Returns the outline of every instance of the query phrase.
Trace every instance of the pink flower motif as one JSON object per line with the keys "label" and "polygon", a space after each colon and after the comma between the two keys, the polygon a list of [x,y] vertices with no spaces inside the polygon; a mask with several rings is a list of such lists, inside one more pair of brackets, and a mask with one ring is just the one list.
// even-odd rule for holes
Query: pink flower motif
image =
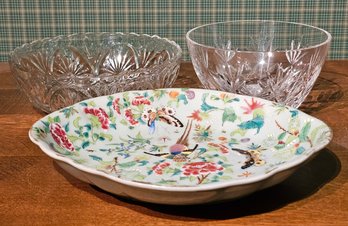
{"label": "pink flower motif", "polygon": [[55,141],[60,147],[65,148],[70,151],[74,151],[75,150],[73,145],[69,139],[67,137],[66,133],[63,129],[61,125],[58,123],[51,123],[50,126],[50,132],[52,136]]}
{"label": "pink flower motif", "polygon": [[223,167],[215,163],[211,162],[191,162],[193,163],[188,163],[183,166],[184,171],[183,174],[187,176],[191,175],[195,175],[196,176],[202,174],[207,174],[212,172],[221,171],[223,170]]}
{"label": "pink flower motif", "polygon": [[125,111],[125,116],[127,120],[132,124],[130,125],[135,125],[139,123],[137,120],[135,120],[131,109],[129,108],[128,107]]}
{"label": "pink flower motif", "polygon": [[108,129],[109,127],[110,122],[108,116],[105,111],[101,108],[85,108],[84,111],[87,114],[91,114],[97,117],[98,117],[98,121],[101,123],[101,127],[104,129]]}
{"label": "pink flower motif", "polygon": [[151,103],[150,101],[143,96],[139,96],[135,97],[132,101],[132,105],[136,106],[141,105],[150,105]]}
{"label": "pink flower motif", "polygon": [[264,104],[260,104],[262,103],[255,100],[253,99],[255,98],[252,98],[251,103],[249,103],[245,100],[244,100],[247,105],[247,107],[242,107],[244,106],[240,107],[245,110],[244,114],[248,114],[252,113],[255,109],[263,107]]}
{"label": "pink flower motif", "polygon": [[115,99],[112,104],[114,110],[120,115],[121,114],[120,109],[119,103],[120,99],[121,98],[115,98]]}
{"label": "pink flower motif", "polygon": [[163,173],[163,169],[167,168],[168,166],[169,168],[170,163],[166,162],[161,162],[163,163],[160,163],[152,167],[152,170],[157,174],[162,175]]}

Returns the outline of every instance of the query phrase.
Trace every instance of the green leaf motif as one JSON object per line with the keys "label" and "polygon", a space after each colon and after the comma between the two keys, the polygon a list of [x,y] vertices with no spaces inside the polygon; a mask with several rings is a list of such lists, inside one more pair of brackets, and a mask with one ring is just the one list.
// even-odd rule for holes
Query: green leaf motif
{"label": "green leaf motif", "polygon": [[210,98],[212,100],[216,101],[220,100],[220,97],[219,97],[215,95],[211,95]]}
{"label": "green leaf motif", "polygon": [[163,169],[163,172],[166,174],[173,174],[175,171],[175,169],[170,167],[167,167]]}
{"label": "green leaf motif", "polygon": [[82,148],[84,149],[90,145],[90,142],[88,141],[84,141],[81,145]]}
{"label": "green leaf motif", "polygon": [[196,181],[198,179],[194,176],[190,176],[188,177],[190,182]]}
{"label": "green leaf motif", "polygon": [[64,109],[59,112],[63,112],[63,113],[65,117],[65,118],[69,118],[71,116],[75,113],[79,113],[78,112],[75,108],[74,110],[74,107],[68,107]]}
{"label": "green leaf motif", "polygon": [[264,116],[264,112],[262,108],[257,108],[259,109],[255,109],[253,112],[253,118],[259,117],[263,118]]}
{"label": "green leaf motif", "polygon": [[180,175],[182,172],[180,169],[176,168],[174,168],[174,172],[173,172],[172,176]]}
{"label": "green leaf motif", "polygon": [[135,179],[133,180],[140,181],[145,181],[143,180],[147,177],[146,176],[139,173],[137,174],[133,177]]}
{"label": "green leaf motif", "polygon": [[309,136],[311,141],[315,142],[315,141],[317,137],[319,132],[323,132],[321,130],[327,127],[324,125],[320,126],[319,126],[312,130],[312,131]]}
{"label": "green leaf motif", "polygon": [[59,123],[60,123],[60,119],[59,116],[57,116],[53,118],[54,122]]}
{"label": "green leaf motif", "polygon": [[151,175],[153,172],[153,170],[149,170],[147,173],[147,175]]}
{"label": "green leaf motif", "polygon": [[49,133],[50,129],[49,128],[50,123],[45,121],[41,121],[44,125],[44,131],[46,134]]}
{"label": "green leaf motif", "polygon": [[90,117],[90,121],[93,128],[97,128],[100,127],[100,123],[98,119],[99,118],[93,115]]}
{"label": "green leaf motif", "polygon": [[49,123],[50,124],[54,122],[54,119],[52,117],[48,116],[48,119],[47,119]]}
{"label": "green leaf motif", "polygon": [[109,120],[113,123],[117,122],[116,121],[116,117],[114,115],[111,117],[109,117]]}
{"label": "green leaf motif", "polygon": [[135,138],[139,140],[143,140],[143,137],[139,131],[138,133],[137,133]]}
{"label": "green leaf motif", "polygon": [[94,101],[90,101],[89,103],[88,101],[88,105],[94,107],[96,107],[96,105]]}
{"label": "green leaf motif", "polygon": [[230,99],[225,102],[227,103],[231,103],[235,101],[238,102],[241,100],[238,98],[232,98],[234,99]]}
{"label": "green leaf motif", "polygon": [[222,116],[222,126],[226,121],[233,122],[237,119],[237,116],[233,108],[225,108]]}
{"label": "green leaf motif", "polygon": [[95,133],[93,133],[92,138],[94,141],[98,139],[99,138],[99,134]]}
{"label": "green leaf motif", "polygon": [[129,96],[129,92],[128,94],[127,92],[123,94],[123,99],[122,97],[124,107],[129,107],[130,105]]}
{"label": "green leaf motif", "polygon": [[[158,98],[158,99],[162,98],[165,94],[165,90],[154,90],[153,93],[154,93],[154,97]],[[152,100],[150,98],[150,101],[154,102],[153,101],[153,97]]]}
{"label": "green leaf motif", "polygon": [[232,174],[233,173],[233,169],[230,167],[226,167],[228,166],[223,165],[225,168],[224,172],[226,176],[226,174]]}
{"label": "green leaf motif", "polygon": [[162,180],[158,182],[158,184],[167,185],[176,185],[177,183],[177,181],[175,180],[170,180],[160,179]]}
{"label": "green leaf motif", "polygon": [[138,163],[135,161],[129,161],[131,162],[119,163],[118,165],[119,167],[124,168],[128,168],[136,165]]}
{"label": "green leaf motif", "polygon": [[311,126],[311,122],[307,122],[301,130],[299,136],[300,141],[302,142],[307,141],[307,139]]}
{"label": "green leaf motif", "polygon": [[91,124],[87,124],[83,126],[88,130],[86,131],[90,131],[92,127]]}
{"label": "green leaf motif", "polygon": [[220,176],[219,179],[221,181],[225,181],[233,179],[231,176],[227,175],[222,175],[224,176]]}
{"label": "green leaf motif", "polygon": [[77,136],[71,135],[67,135],[68,139],[73,143],[78,140],[79,140],[79,137]]}
{"label": "green leaf motif", "polygon": [[89,155],[89,158],[90,156],[93,160],[98,161],[102,161],[103,159],[101,157],[94,155]]}
{"label": "green leaf motif", "polygon": [[82,117],[77,117],[77,118],[73,120],[73,124],[75,128],[79,128],[79,121],[81,118]]}
{"label": "green leaf motif", "polygon": [[108,141],[112,141],[113,137],[111,134],[101,133],[100,132],[100,136],[108,140]]}
{"label": "green leaf motif", "polygon": [[219,161],[219,164],[223,164],[224,162],[228,162],[228,158],[227,157],[223,155],[219,155],[218,158],[223,161]]}
{"label": "green leaf motif", "polygon": [[68,122],[64,127],[64,130],[67,132],[69,132],[70,129],[69,124]]}
{"label": "green leaf motif", "polygon": [[284,143],[280,143],[282,144],[278,144],[273,147],[278,150],[282,149],[287,145]]}
{"label": "green leaf motif", "polygon": [[283,140],[285,137],[287,133],[285,132],[282,132],[280,135],[279,133],[278,140]]}
{"label": "green leaf motif", "polygon": [[87,162],[85,159],[73,159],[74,162],[79,164],[83,164]]}
{"label": "green leaf motif", "polygon": [[285,144],[289,144],[290,143],[296,139],[298,138],[295,136],[290,136],[286,139]]}
{"label": "green leaf motif", "polygon": [[123,125],[128,125],[128,123],[125,119],[121,119],[120,123]]}
{"label": "green leaf motif", "polygon": [[139,166],[144,166],[148,164],[150,162],[146,160],[143,160],[138,162],[139,164]]}
{"label": "green leaf motif", "polygon": [[243,137],[247,132],[247,130],[241,129],[239,128],[237,129],[232,132],[231,131],[231,135],[232,137],[238,134]]}

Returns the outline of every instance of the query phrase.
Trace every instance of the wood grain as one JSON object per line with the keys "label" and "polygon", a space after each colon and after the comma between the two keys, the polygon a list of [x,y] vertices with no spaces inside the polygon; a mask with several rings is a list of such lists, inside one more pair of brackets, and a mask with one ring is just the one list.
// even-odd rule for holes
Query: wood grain
{"label": "wood grain", "polygon": [[[325,66],[311,94],[301,109],[314,116],[324,121],[333,129],[334,137],[333,141],[312,160],[302,167],[293,175],[283,183],[256,193],[244,198],[220,204],[189,206],[170,206],[151,204],[122,199],[76,179],[66,173],[48,157],[42,153],[38,147],[31,143],[27,135],[30,127],[35,121],[41,118],[43,114],[35,110],[27,100],[25,96],[17,90],[7,63],[0,63],[0,210],[0,225],[167,225],[321,225],[348,225],[348,61],[328,61]],[[182,63],[180,75],[174,87],[201,87],[199,82],[190,63]]]}

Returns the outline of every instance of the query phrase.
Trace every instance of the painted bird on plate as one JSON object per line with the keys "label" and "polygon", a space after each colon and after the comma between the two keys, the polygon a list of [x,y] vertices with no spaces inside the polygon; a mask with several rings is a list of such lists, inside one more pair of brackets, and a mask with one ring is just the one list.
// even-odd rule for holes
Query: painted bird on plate
{"label": "painted bird on plate", "polygon": [[258,134],[259,133],[261,128],[263,127],[264,123],[264,117],[261,115],[256,115],[258,116],[254,117],[250,120],[243,122],[238,125],[238,127],[244,130],[255,129],[257,129],[256,134]]}
{"label": "painted bird on plate", "polygon": [[170,159],[172,159],[177,162],[182,162],[187,161],[187,156],[196,150],[198,146],[198,144],[196,144],[193,148],[189,148],[188,139],[190,132],[192,128],[192,120],[189,120],[183,133],[180,137],[176,142],[176,143],[171,146],[170,145],[169,152],[167,153],[155,153],[143,152],[146,154],[159,157],[164,157]]}

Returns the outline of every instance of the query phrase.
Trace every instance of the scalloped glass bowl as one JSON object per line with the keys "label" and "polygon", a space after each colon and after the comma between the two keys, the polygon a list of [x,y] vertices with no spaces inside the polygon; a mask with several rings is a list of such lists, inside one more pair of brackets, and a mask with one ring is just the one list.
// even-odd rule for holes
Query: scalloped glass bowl
{"label": "scalloped glass bowl", "polygon": [[28,97],[31,103],[37,108],[48,113],[67,106],[85,99],[130,90],[153,89],[171,87],[178,75],[182,50],[175,42],[164,38],[144,34],[124,33],[83,33],[44,39],[25,44],[11,52],[9,58],[10,67],[19,87]]}
{"label": "scalloped glass bowl", "polygon": [[332,36],[325,30],[304,24],[276,21],[249,20],[251,21],[237,21],[214,23],[200,26],[188,31],[186,38],[193,66],[200,80],[206,88],[227,91],[239,94],[254,96],[285,104],[294,107],[299,107],[311,90],[320,72],[328,51]]}
{"label": "scalloped glass bowl", "polygon": [[158,89],[160,90],[130,91],[86,100],[50,114],[37,121],[30,130],[29,138],[69,173],[78,178],[117,195],[154,203],[183,205],[213,202],[238,198],[281,182],[328,144],[332,138],[332,131],[325,123],[296,109],[258,98],[211,90],[197,89]]}

